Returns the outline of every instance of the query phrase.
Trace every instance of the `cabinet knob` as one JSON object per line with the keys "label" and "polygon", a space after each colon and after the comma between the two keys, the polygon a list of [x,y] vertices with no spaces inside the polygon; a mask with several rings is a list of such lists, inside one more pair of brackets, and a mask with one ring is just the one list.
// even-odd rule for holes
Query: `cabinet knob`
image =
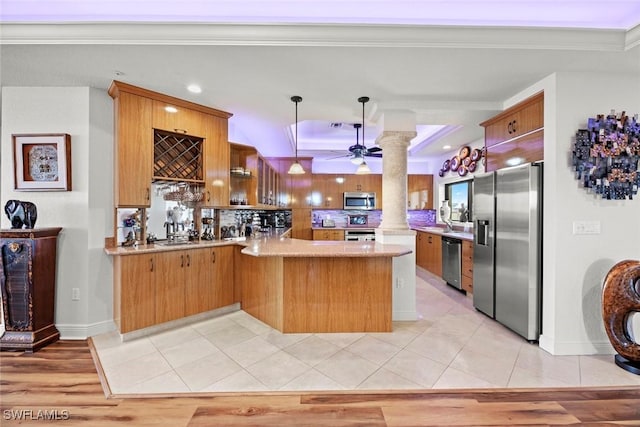
{"label": "cabinet knob", "polygon": [[180,129],[174,128],[174,131],[177,133],[187,134],[187,130],[185,129]]}
{"label": "cabinet knob", "polygon": [[516,130],[517,120],[514,120],[508,123],[508,132],[509,134],[516,133],[517,129]]}
{"label": "cabinet knob", "polygon": [[150,201],[150,187],[147,187],[146,190],[146,200],[149,201]]}
{"label": "cabinet knob", "polygon": [[212,263],[215,263],[216,261],[216,255],[215,251],[212,251]]}
{"label": "cabinet knob", "polygon": [[153,272],[154,270],[154,262],[153,258],[150,258],[150,271]]}
{"label": "cabinet knob", "polygon": [[211,200],[211,195],[209,190],[207,190],[207,202],[210,202]]}
{"label": "cabinet knob", "polygon": [[190,267],[190,256],[191,255],[187,254],[187,267]]}
{"label": "cabinet knob", "polygon": [[181,268],[184,267],[184,255],[181,255]]}

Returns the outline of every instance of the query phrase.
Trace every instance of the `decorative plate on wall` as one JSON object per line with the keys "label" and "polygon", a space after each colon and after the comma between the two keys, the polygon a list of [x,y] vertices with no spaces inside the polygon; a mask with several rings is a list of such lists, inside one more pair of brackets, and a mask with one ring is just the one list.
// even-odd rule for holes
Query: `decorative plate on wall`
{"label": "decorative plate on wall", "polygon": [[454,156],[451,160],[450,165],[450,170],[455,172],[456,171],[457,171],[460,165],[460,160],[458,156]]}
{"label": "decorative plate on wall", "polygon": [[471,150],[469,146],[465,146],[461,148],[459,152],[459,158],[463,160],[469,156],[471,152]]}
{"label": "decorative plate on wall", "polygon": [[601,114],[588,119],[587,129],[581,129],[576,132],[575,142],[572,157],[577,179],[582,181],[584,187],[600,195],[605,199],[631,199],[637,194],[640,183],[640,125],[637,114],[632,118],[626,115],[624,111],[617,118],[614,110],[608,115]]}

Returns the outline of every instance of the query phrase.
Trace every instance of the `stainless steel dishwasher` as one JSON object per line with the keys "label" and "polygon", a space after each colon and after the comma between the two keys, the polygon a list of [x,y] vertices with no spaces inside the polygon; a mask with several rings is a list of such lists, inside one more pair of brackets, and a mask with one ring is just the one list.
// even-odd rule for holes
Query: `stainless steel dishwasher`
{"label": "stainless steel dishwasher", "polygon": [[442,236],[442,278],[450,285],[461,290],[461,240],[444,236]]}

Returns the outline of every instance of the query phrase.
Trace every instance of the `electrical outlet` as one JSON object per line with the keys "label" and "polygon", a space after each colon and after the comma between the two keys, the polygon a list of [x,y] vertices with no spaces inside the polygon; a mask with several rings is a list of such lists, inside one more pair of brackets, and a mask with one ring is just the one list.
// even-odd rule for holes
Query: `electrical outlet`
{"label": "electrical outlet", "polygon": [[575,235],[596,234],[600,234],[601,230],[601,225],[600,221],[573,221],[573,234]]}
{"label": "electrical outlet", "polygon": [[79,288],[72,288],[72,300],[75,301],[79,301],[80,299],[80,292]]}
{"label": "electrical outlet", "polygon": [[404,282],[402,278],[398,277],[396,280],[396,288],[399,289],[403,288],[404,286]]}

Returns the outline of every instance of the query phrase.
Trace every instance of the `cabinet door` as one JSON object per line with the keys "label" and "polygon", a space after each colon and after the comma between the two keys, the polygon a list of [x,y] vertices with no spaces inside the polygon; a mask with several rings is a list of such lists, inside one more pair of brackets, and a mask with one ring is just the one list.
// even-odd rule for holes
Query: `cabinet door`
{"label": "cabinet door", "polygon": [[[184,107],[175,106],[163,101],[153,100],[153,128],[172,132],[205,138],[206,136],[205,114],[198,111],[191,110]],[[164,108],[171,107],[176,108],[177,112],[169,112]]]}
{"label": "cabinet door", "polygon": [[427,269],[432,273],[440,277],[442,276],[442,259],[441,236],[439,235],[430,233],[426,233],[427,243]]}
{"label": "cabinet door", "polygon": [[120,333],[124,333],[154,325],[156,312],[156,295],[155,280],[157,268],[156,254],[143,254],[139,255],[123,256],[116,257],[116,270],[119,274],[120,292],[119,302],[116,294],[116,303],[120,306],[115,308],[120,314]]}
{"label": "cabinet door", "polygon": [[157,253],[156,284],[156,323],[162,323],[184,317],[185,313],[185,267],[188,260],[183,251],[172,251]]}
{"label": "cabinet door", "polygon": [[433,175],[428,175],[408,175],[407,191],[408,195],[408,209],[433,209]]}
{"label": "cabinet door", "polygon": [[153,130],[151,125],[152,121],[152,100],[125,92],[120,92],[118,97],[114,100],[115,118],[115,207],[150,207],[150,189],[153,171]]}
{"label": "cabinet door", "polygon": [[229,192],[230,190],[229,176],[230,166],[230,148],[228,140],[228,120],[208,115],[205,115],[206,134],[204,144],[204,171],[205,181],[203,206],[225,206],[229,204],[230,196]]}
{"label": "cabinet door", "polygon": [[210,260],[211,249],[206,248],[185,251],[185,265],[184,269],[185,273],[184,283],[185,303],[185,316],[191,315],[207,311],[213,309],[212,298],[213,291],[212,286],[212,270]]}
{"label": "cabinet door", "polygon": [[210,250],[209,266],[213,265],[212,272],[212,276],[209,289],[214,291],[210,293],[213,295],[212,304],[212,308],[217,308],[227,306],[235,302],[235,298],[234,291],[235,287],[234,266],[234,258],[235,246],[222,246]]}
{"label": "cabinet door", "polygon": [[297,208],[292,210],[292,224],[291,237],[298,239],[313,240],[313,235],[311,224],[312,211],[310,208],[308,209]]}

